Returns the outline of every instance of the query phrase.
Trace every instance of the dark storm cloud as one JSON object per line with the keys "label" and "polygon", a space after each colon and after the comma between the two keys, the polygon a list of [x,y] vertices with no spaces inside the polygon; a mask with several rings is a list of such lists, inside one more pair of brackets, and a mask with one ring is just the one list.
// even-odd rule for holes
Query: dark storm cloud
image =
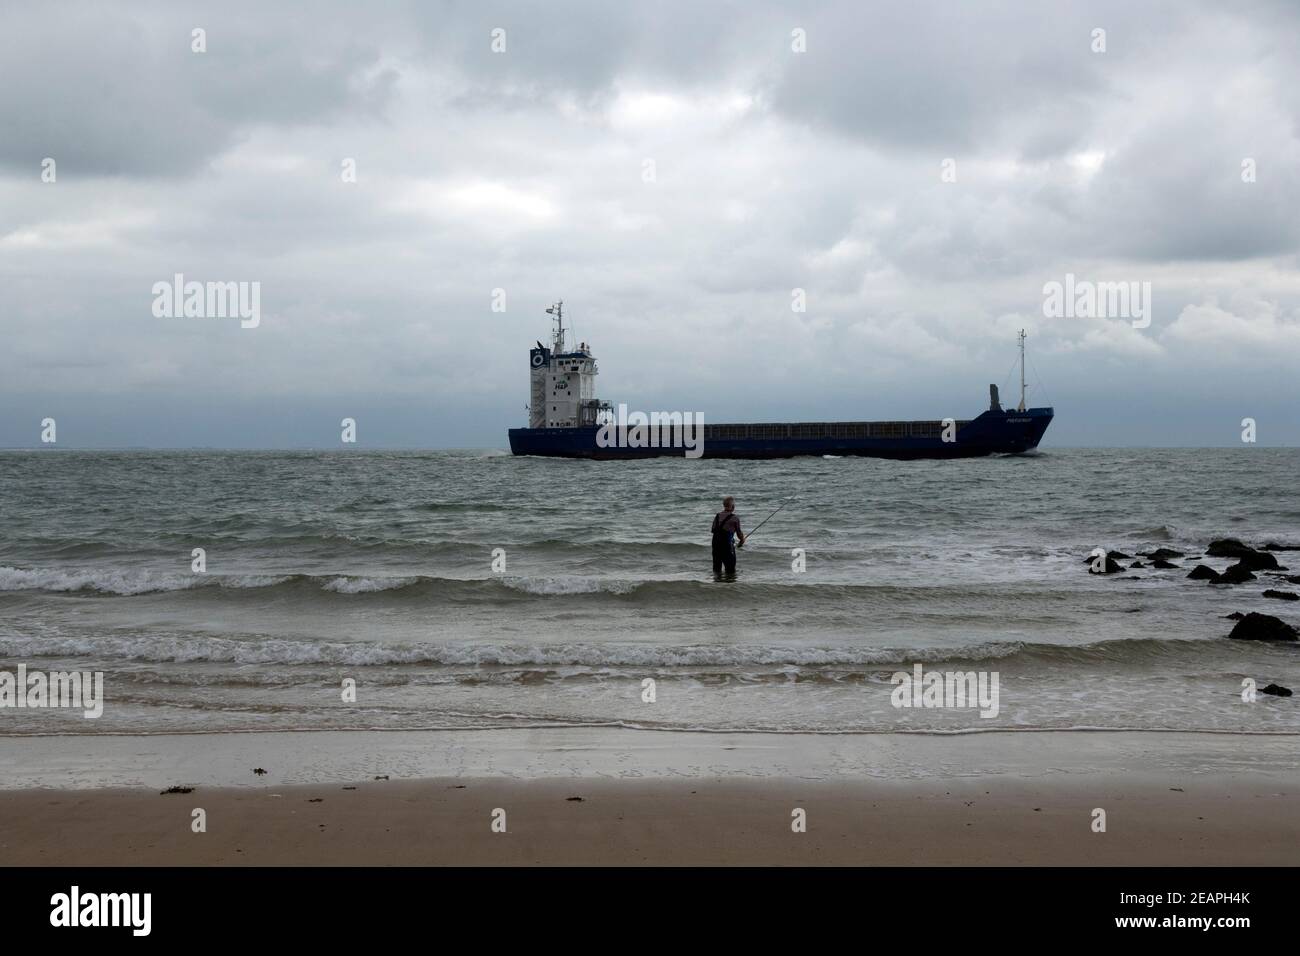
{"label": "dark storm cloud", "polygon": [[953,156],[995,149],[1012,139],[1019,154],[1031,159],[1061,154],[1076,144],[1094,100],[1108,85],[1104,62],[1089,51],[1090,31],[1097,18],[1050,4],[962,3],[922,0],[911,4],[881,4],[865,16],[851,4],[815,7],[805,23],[810,55],[789,61],[774,89],[775,106],[789,118],[824,125],[852,137],[887,147],[924,150],[932,155]]}
{"label": "dark storm cloud", "polygon": [[[7,6],[0,38],[4,83],[0,88],[0,164],[31,170],[47,155],[78,175],[143,176],[191,172],[230,147],[242,130],[254,125],[323,122],[351,112],[381,113],[395,77],[378,63],[378,47],[354,41],[328,21],[319,25],[305,14],[296,22],[282,15],[262,20],[255,6],[190,7],[163,3],[115,4],[74,3],[56,8],[42,5]],[[207,52],[195,54],[190,47],[194,28],[207,30]]]}

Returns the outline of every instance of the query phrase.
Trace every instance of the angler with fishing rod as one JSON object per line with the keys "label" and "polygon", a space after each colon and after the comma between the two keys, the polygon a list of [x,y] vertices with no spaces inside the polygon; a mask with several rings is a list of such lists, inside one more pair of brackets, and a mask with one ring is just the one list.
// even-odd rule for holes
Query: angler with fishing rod
{"label": "angler with fishing rod", "polygon": [[[724,568],[726,579],[734,579],[736,568],[736,545],[743,547],[747,538],[741,529],[739,519],[734,510],[734,497],[728,496],[723,499],[723,510],[715,515],[711,529],[713,566],[715,577],[722,580]],[[750,537],[790,502],[786,501],[765,518],[751,533]]]}

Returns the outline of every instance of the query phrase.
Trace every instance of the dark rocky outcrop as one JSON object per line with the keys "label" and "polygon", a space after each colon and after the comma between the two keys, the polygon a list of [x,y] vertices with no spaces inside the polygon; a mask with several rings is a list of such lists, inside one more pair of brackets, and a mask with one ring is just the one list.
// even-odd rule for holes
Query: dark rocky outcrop
{"label": "dark rocky outcrop", "polygon": [[1152,567],[1158,569],[1177,569],[1179,566],[1166,560],[1158,559],[1152,562]]}
{"label": "dark rocky outcrop", "polygon": [[1264,550],[1273,551],[1300,551],[1300,545],[1292,544],[1280,544],[1273,542],[1268,542],[1263,547]]}
{"label": "dark rocky outcrop", "polygon": [[1250,569],[1240,562],[1233,565],[1220,574],[1217,579],[1217,583],[1236,584],[1256,579],[1256,575],[1253,574]]}
{"label": "dark rocky outcrop", "polygon": [[1300,596],[1293,592],[1288,592],[1268,589],[1263,592],[1263,597],[1283,600],[1288,601],[1293,601],[1300,600]]}
{"label": "dark rocky outcrop", "polygon": [[1212,541],[1205,553],[1209,556],[1235,558],[1249,569],[1253,571],[1269,569],[1276,569],[1280,567],[1275,556],[1266,550],[1258,550],[1247,545],[1236,539],[1226,538]]}
{"label": "dark rocky outcrop", "polygon": [[1239,557],[1245,553],[1250,553],[1256,550],[1236,539],[1226,538],[1213,540],[1205,551],[1206,555],[1213,557]]}
{"label": "dark rocky outcrop", "polygon": [[1141,556],[1157,560],[1167,560],[1171,558],[1180,558],[1185,557],[1184,553],[1171,549],[1162,547],[1153,551],[1147,552],[1139,552]]}
{"label": "dark rocky outcrop", "polygon": [[1230,639],[1270,641],[1295,641],[1300,638],[1300,634],[1295,627],[1272,616],[1254,612],[1250,612],[1236,624],[1229,635]]}
{"label": "dark rocky outcrop", "polygon": [[1272,683],[1261,689],[1260,693],[1283,697],[1290,697],[1293,693],[1291,689]]}
{"label": "dark rocky outcrop", "polygon": [[1213,582],[1217,582],[1220,576],[1218,572],[1211,568],[1205,565],[1198,565],[1186,576],[1190,579],[1199,580],[1208,580]]}
{"label": "dark rocky outcrop", "polygon": [[1131,570],[1132,569],[1138,569],[1146,567],[1141,561],[1135,561],[1129,566]]}
{"label": "dark rocky outcrop", "polygon": [[1275,556],[1271,553],[1260,551],[1253,551],[1239,557],[1239,562],[1251,570],[1258,570],[1279,569],[1280,567]]}
{"label": "dark rocky outcrop", "polygon": [[1234,612],[1225,616],[1226,619],[1237,620],[1241,620],[1246,616],[1241,612]]}
{"label": "dark rocky outcrop", "polygon": [[1089,572],[1097,574],[1111,574],[1126,570],[1124,566],[1120,565],[1116,559],[1130,557],[1122,552],[1114,551],[1108,551],[1106,557],[1103,569],[1099,569],[1095,566],[1099,556],[1091,555],[1084,559],[1089,568]]}

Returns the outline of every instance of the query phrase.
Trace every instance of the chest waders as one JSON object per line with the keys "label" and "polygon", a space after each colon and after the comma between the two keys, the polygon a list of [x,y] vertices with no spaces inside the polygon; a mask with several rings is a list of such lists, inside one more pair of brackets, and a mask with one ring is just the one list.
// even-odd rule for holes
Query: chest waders
{"label": "chest waders", "polygon": [[725,528],[725,523],[731,518],[733,513],[724,512],[716,514],[712,526],[712,550],[713,568],[715,575],[723,573],[724,568],[727,575],[734,575],[736,568],[736,556],[733,532]]}

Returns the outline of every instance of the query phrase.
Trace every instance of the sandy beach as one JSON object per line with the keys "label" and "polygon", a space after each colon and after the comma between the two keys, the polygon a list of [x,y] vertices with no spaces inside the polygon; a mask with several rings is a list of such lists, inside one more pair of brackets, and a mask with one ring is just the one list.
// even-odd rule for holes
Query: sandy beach
{"label": "sandy beach", "polygon": [[[369,734],[363,751],[345,734],[200,735],[187,737],[9,738],[0,741],[10,789],[0,791],[0,853],[7,865],[695,865],[1294,865],[1300,845],[1300,778],[1291,737],[1253,739],[1248,753],[1239,738],[1211,735],[1084,733],[840,737],[559,732],[506,742],[503,735]],[[1106,832],[1092,829],[1096,809],[1106,811]],[[204,811],[206,833],[192,830],[195,809]],[[805,811],[806,832],[793,832],[795,810]],[[188,793],[159,793],[170,786],[193,787]],[[504,811],[504,833],[492,827]]]}

